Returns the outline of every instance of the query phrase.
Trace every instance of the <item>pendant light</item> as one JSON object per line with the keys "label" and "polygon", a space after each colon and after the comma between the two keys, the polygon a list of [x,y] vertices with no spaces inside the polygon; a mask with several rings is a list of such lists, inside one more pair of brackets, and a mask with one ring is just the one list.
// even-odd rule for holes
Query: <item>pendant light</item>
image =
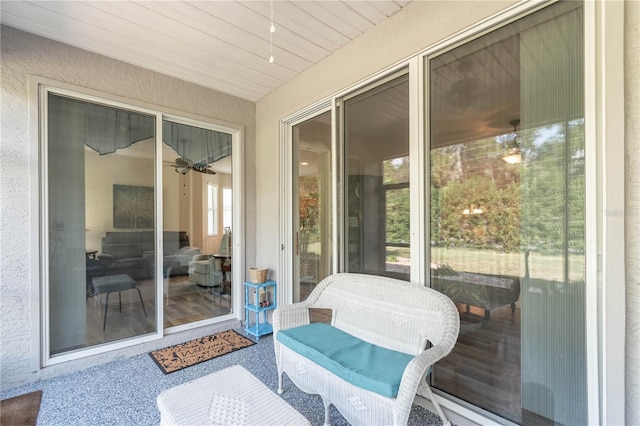
{"label": "pendant light", "polygon": [[275,31],[275,27],[273,19],[273,0],[271,0],[270,3],[270,30],[269,28],[270,34],[270,50],[269,63],[274,63],[273,48],[273,34]]}
{"label": "pendant light", "polygon": [[506,151],[502,157],[503,161],[504,161],[510,164],[518,164],[522,161],[521,150],[517,141],[517,127],[520,123],[520,119],[514,119],[508,123],[514,127],[514,136],[513,141],[510,148]]}

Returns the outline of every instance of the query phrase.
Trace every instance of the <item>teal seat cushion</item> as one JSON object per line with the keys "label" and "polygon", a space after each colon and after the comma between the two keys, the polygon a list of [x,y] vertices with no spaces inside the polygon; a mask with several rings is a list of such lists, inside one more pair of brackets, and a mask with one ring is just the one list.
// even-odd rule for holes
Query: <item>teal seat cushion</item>
{"label": "teal seat cushion", "polygon": [[329,325],[322,323],[314,323],[307,325],[279,331],[277,335],[277,340],[295,352],[311,360],[352,384],[390,398],[396,398],[404,370],[414,356],[371,344]]}

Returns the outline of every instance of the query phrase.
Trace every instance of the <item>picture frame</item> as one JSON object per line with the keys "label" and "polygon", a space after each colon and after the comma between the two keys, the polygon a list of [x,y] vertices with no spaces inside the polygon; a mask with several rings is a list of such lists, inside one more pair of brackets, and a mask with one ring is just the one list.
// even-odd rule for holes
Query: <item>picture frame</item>
{"label": "picture frame", "polygon": [[113,184],[113,224],[114,228],[154,228],[154,188],[152,187]]}

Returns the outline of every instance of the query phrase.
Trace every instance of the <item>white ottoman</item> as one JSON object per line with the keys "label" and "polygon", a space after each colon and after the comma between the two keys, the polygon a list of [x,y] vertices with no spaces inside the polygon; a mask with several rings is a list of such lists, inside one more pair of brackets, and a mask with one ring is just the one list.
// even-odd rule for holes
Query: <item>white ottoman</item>
{"label": "white ottoman", "polygon": [[157,403],[161,416],[161,425],[182,426],[213,425],[311,425],[308,420],[241,366],[235,365],[181,385],[163,391],[157,398]]}

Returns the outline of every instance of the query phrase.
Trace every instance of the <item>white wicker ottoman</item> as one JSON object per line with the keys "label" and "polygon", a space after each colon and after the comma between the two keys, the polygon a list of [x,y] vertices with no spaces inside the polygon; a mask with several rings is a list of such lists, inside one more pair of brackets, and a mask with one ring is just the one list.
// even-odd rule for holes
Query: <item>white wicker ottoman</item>
{"label": "white wicker ottoman", "polygon": [[235,365],[181,385],[163,391],[157,398],[157,403],[161,416],[161,425],[170,426],[225,425],[311,425],[308,420],[241,366]]}

